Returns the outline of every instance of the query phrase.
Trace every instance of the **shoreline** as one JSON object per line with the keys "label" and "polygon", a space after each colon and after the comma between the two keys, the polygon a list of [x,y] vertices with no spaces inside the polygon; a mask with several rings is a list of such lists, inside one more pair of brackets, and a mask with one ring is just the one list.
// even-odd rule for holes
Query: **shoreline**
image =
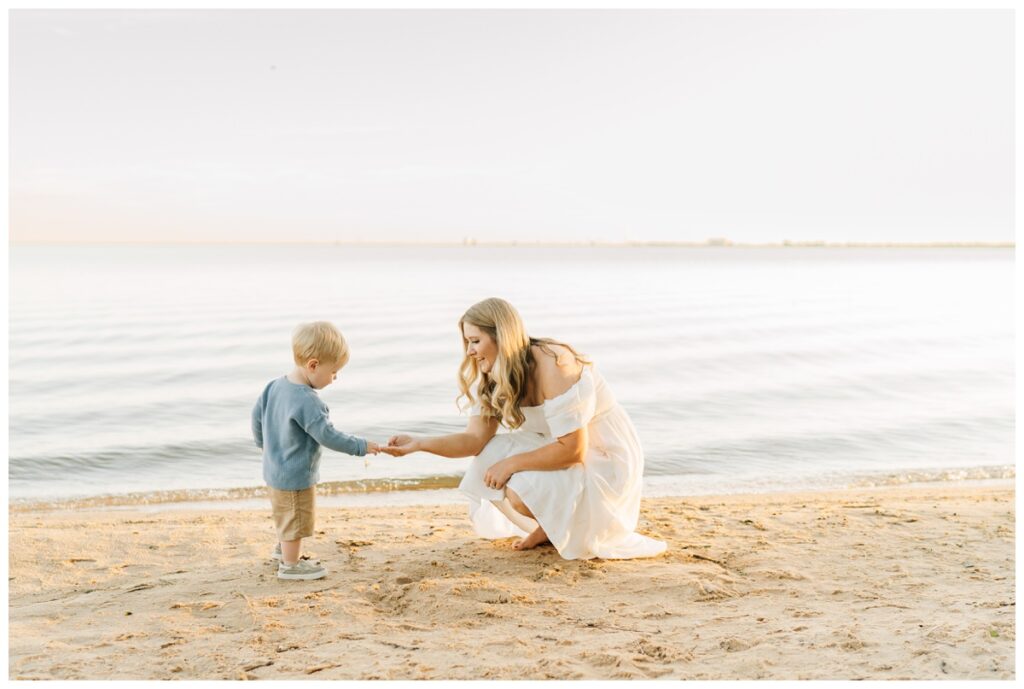
{"label": "shoreline", "polygon": [[[708,489],[694,491],[692,487],[673,483],[657,484],[662,476],[648,477],[643,492],[644,498],[672,497],[677,498],[821,492],[831,492],[864,488],[892,488],[943,485],[988,486],[1014,486],[1015,466],[1005,465],[897,473],[857,474],[847,477],[851,482],[837,484],[805,482],[765,484],[759,489],[739,481],[741,489],[726,492]],[[139,509],[156,511],[189,509],[190,505],[207,509],[261,509],[267,499],[264,485],[250,487],[136,492],[42,500],[38,499],[8,499],[8,509],[11,513],[79,510],[90,511]],[[319,505],[336,507],[462,504],[463,498],[457,487],[462,475],[374,480],[331,481],[317,484],[317,497]]]}
{"label": "shoreline", "polygon": [[522,553],[510,550],[511,539],[487,541],[472,534],[462,505],[323,508],[305,552],[324,561],[330,573],[323,581],[280,582],[268,557],[274,535],[268,510],[146,512],[142,510],[10,512],[9,657],[11,679],[972,679],[1014,679],[1014,486],[963,486],[951,482],[917,487],[896,486],[786,493],[644,498],[638,531],[668,541],[668,553],[649,560],[565,561],[549,546]]}

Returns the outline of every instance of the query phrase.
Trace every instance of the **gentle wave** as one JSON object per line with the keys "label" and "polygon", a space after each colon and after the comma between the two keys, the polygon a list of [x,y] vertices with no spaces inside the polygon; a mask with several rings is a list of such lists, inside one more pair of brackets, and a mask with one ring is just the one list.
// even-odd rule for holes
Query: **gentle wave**
{"label": "gentle wave", "polygon": [[903,472],[874,477],[864,477],[851,482],[848,487],[859,488],[934,483],[1015,479],[1015,466],[995,466],[993,467],[982,467],[960,468],[934,472],[920,471]]}
{"label": "gentle wave", "polygon": [[[858,475],[813,479],[809,481],[769,482],[746,480],[732,483],[719,479],[714,483],[693,484],[693,477],[702,473],[696,472],[675,483],[662,483],[644,491],[651,497],[682,497],[708,493],[725,494],[740,492],[767,493],[790,492],[808,488],[838,490],[927,484],[1002,481],[1015,479],[1015,466],[990,466],[949,469],[940,471],[912,471]],[[16,512],[114,508],[195,503],[237,503],[268,498],[265,485],[223,489],[200,489],[157,491],[97,496],[66,500],[35,500],[25,499],[10,501],[9,510]],[[318,498],[360,495],[382,495],[379,505],[392,502],[382,494],[449,490],[457,488],[461,480],[460,474],[407,479],[376,479],[323,482],[316,487]]]}
{"label": "gentle wave", "polygon": [[751,494],[808,492],[918,486],[961,485],[1015,485],[1015,467],[1009,464],[977,467],[960,467],[934,471],[920,471],[906,470],[865,472],[848,470],[824,472],[810,472],[793,475],[773,475],[760,472],[738,472],[727,477],[710,473],[696,473],[686,476],[658,476],[645,480],[644,496],[649,497]]}
{"label": "gentle wave", "polygon": [[[10,509],[14,511],[24,511],[95,508],[189,502],[234,501],[267,497],[266,486],[221,489],[198,489],[144,492],[97,496],[62,501],[30,500],[25,499],[11,501]],[[328,496],[405,491],[439,490],[457,487],[462,476],[433,476],[413,479],[376,479],[319,483],[316,488],[318,496]]]}

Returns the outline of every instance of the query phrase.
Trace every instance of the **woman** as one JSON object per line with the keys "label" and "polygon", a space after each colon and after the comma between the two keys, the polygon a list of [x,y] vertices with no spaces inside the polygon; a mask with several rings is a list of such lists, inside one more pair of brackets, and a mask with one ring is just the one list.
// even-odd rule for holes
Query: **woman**
{"label": "woman", "polygon": [[[470,515],[477,533],[487,538],[522,536],[513,546],[521,551],[549,541],[565,559],[648,557],[664,552],[664,543],[636,534],[644,457],[633,425],[590,362],[565,343],[528,337],[518,312],[505,300],[490,298],[472,306],[458,322],[466,353],[459,371],[460,396],[473,403],[465,432],[421,439],[402,434],[391,438],[385,452],[398,457],[418,450],[452,458],[475,456],[459,487],[471,498]],[[513,431],[497,435],[499,423]]]}

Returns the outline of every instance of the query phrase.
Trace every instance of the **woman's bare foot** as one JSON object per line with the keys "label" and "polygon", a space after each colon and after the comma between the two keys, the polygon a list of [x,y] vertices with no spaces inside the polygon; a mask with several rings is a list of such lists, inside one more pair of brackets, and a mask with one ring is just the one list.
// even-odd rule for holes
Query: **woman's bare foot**
{"label": "woman's bare foot", "polygon": [[535,530],[523,539],[514,543],[513,548],[517,550],[524,550],[531,549],[541,544],[549,542],[546,533],[539,525]]}

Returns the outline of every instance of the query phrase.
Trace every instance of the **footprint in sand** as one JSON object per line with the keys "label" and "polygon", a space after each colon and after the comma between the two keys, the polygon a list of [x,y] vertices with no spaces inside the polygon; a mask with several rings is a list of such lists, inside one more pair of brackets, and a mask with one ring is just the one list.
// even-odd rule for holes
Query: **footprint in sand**
{"label": "footprint in sand", "polygon": [[622,661],[621,657],[605,653],[601,653],[583,652],[580,657],[596,667],[617,667],[621,665]]}
{"label": "footprint in sand", "polygon": [[818,617],[823,615],[823,613],[816,611],[798,610],[792,611],[792,616],[796,618],[807,618]]}
{"label": "footprint in sand", "polygon": [[752,576],[757,575],[773,579],[784,580],[802,581],[808,578],[801,573],[787,570],[780,570],[766,569],[764,570],[754,570],[747,573]]}
{"label": "footprint in sand", "polygon": [[681,654],[665,646],[653,642],[645,638],[641,638],[634,646],[634,650],[642,656],[642,660],[651,660],[663,663],[670,663],[679,660],[692,660],[692,655],[688,654]]}
{"label": "footprint in sand", "polygon": [[197,613],[205,617],[216,617],[216,611],[223,607],[224,603],[220,601],[194,601],[190,602],[179,602],[171,605],[169,609],[176,610],[183,610],[189,613]]}
{"label": "footprint in sand", "polygon": [[734,637],[730,637],[720,642],[719,646],[724,650],[731,653],[747,650],[758,644],[758,641],[750,641]]}
{"label": "footprint in sand", "polygon": [[696,590],[695,600],[703,602],[710,601],[727,599],[736,597],[738,594],[734,591],[718,584],[707,581],[696,580],[693,585]]}
{"label": "footprint in sand", "polygon": [[536,581],[542,581],[544,580],[562,576],[563,574],[561,567],[557,565],[539,572],[532,578]]}

